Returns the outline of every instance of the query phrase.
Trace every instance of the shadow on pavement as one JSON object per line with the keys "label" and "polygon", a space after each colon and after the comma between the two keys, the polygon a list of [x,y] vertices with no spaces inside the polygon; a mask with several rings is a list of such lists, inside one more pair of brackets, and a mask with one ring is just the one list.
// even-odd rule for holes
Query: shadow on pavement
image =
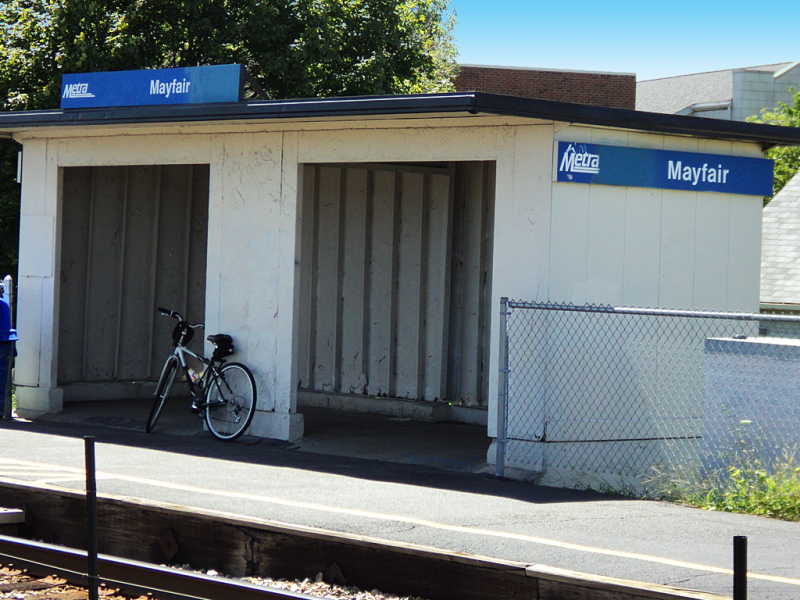
{"label": "shadow on pavement", "polygon": [[485,427],[448,422],[424,422],[324,409],[303,409],[306,437],[297,444],[246,436],[232,443],[218,441],[202,427],[202,420],[188,411],[189,402],[177,399],[168,403],[153,434],[145,434],[144,423],[151,405],[149,401],[102,402],[67,404],[62,412],[33,421],[0,421],[0,428],[74,438],[94,435],[98,444],[111,444],[267,466],[290,468],[376,481],[495,496],[535,503],[606,501],[618,498],[598,493],[547,487],[496,478],[485,462],[490,440],[486,436]]}

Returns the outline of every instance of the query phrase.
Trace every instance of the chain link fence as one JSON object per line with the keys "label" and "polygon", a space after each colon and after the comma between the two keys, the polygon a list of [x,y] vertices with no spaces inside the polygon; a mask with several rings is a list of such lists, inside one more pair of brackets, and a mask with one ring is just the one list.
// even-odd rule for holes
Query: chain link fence
{"label": "chain link fence", "polygon": [[769,315],[527,303],[503,299],[501,315],[500,385],[497,470],[502,475],[506,466],[538,474],[541,482],[549,485],[599,487],[641,486],[662,477],[707,477],[724,472],[738,461],[755,461],[766,467],[797,452],[800,441],[800,318]]}

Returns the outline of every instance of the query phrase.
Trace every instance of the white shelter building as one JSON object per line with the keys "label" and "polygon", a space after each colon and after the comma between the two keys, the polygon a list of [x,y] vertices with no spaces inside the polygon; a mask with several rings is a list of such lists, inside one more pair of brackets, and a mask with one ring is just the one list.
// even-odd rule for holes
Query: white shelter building
{"label": "white shelter building", "polygon": [[[758,312],[762,195],[700,186],[723,178],[723,159],[762,159],[765,148],[778,144],[800,144],[800,131],[787,128],[475,93],[55,110],[0,114],[0,133],[23,144],[21,231],[18,298],[17,412],[29,418],[60,411],[65,401],[137,398],[147,402],[169,348],[172,323],[155,315],[159,305],[206,323],[206,333],[231,333],[239,360],[251,366],[258,383],[259,406],[249,434],[285,440],[303,436],[303,404],[487,423],[487,436],[496,437],[500,297],[542,301]],[[670,166],[689,190],[559,180],[559,168],[570,145],[591,167],[596,146],[697,155],[709,168]]]}

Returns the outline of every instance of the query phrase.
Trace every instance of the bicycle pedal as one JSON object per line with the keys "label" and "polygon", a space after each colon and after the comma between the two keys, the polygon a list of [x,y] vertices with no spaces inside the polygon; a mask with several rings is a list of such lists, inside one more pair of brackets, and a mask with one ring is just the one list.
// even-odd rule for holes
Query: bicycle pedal
{"label": "bicycle pedal", "polygon": [[195,414],[202,415],[203,411],[203,408],[194,403],[192,403],[190,409],[191,412]]}

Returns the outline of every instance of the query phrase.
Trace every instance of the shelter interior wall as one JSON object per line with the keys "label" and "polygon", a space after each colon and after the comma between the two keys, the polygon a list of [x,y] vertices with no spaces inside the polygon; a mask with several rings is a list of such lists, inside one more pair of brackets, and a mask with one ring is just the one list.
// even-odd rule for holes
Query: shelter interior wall
{"label": "shelter interior wall", "polygon": [[488,338],[487,317],[494,186],[494,164],[486,161],[436,164],[396,164],[306,165],[304,169],[300,274],[298,369],[299,387],[304,390],[424,400],[462,400],[469,405],[481,405],[487,396]]}
{"label": "shelter interior wall", "polygon": [[174,322],[156,318],[155,307],[162,306],[178,311],[192,322],[204,319],[208,214],[209,165],[154,165],[149,166],[74,167],[64,168],[62,185],[63,203],[59,322],[58,383],[154,381],[158,376],[161,362],[171,345],[170,333]]}

